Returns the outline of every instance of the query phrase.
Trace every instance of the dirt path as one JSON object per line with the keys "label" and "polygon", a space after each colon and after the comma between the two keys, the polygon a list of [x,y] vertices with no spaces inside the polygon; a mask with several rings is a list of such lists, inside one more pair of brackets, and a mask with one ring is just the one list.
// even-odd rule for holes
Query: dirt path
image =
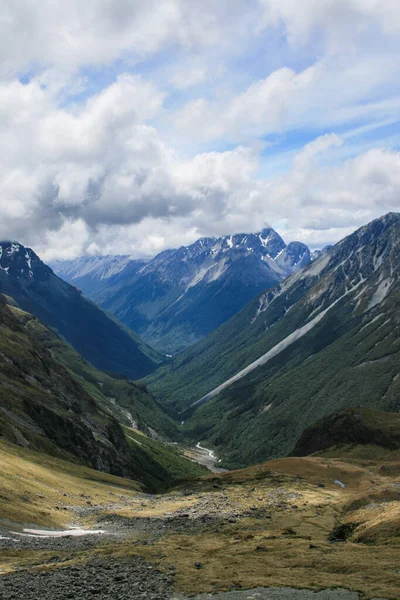
{"label": "dirt path", "polygon": [[[291,588],[256,588],[256,589],[245,591],[236,591],[220,593],[215,595],[203,594],[193,597],[190,600],[279,600],[360,600],[360,594],[343,589],[321,590],[323,591],[315,592],[308,590],[298,590]],[[189,600],[187,596],[178,594],[174,594],[170,600]],[[383,599],[375,598],[374,600],[385,600]]]}

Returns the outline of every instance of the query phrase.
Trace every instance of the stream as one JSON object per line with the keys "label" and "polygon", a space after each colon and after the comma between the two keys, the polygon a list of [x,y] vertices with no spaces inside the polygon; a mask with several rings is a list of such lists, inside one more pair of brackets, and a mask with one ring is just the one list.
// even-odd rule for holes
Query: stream
{"label": "stream", "polygon": [[200,464],[208,468],[212,473],[219,473],[224,472],[227,470],[217,467],[219,460],[213,451],[205,447],[201,446],[200,442],[198,442],[193,450],[193,459]]}

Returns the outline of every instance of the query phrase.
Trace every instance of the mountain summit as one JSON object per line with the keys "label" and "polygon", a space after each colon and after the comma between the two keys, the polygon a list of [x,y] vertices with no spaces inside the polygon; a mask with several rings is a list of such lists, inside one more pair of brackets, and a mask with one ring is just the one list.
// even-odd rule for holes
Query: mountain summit
{"label": "mountain summit", "polygon": [[91,257],[55,264],[54,268],[59,275],[80,288],[91,298],[118,317],[121,321],[142,335],[147,342],[158,349],[172,354],[194,343],[215,329],[234,315],[249,301],[263,290],[274,286],[310,262],[310,252],[306,245],[296,241],[286,245],[282,238],[271,228],[265,228],[260,233],[250,234],[244,233],[220,237],[202,238],[191,245],[164,251],[148,262],[129,260],[125,257],[101,257],[95,259]]}
{"label": "mountain summit", "polygon": [[88,300],[74,287],[57,277],[49,266],[43,263],[33,250],[13,241],[0,242],[0,292],[12,300],[20,308],[38,317],[72,345],[88,360],[97,367],[106,371],[123,374],[131,378],[138,378],[152,371],[162,358],[129,329]]}

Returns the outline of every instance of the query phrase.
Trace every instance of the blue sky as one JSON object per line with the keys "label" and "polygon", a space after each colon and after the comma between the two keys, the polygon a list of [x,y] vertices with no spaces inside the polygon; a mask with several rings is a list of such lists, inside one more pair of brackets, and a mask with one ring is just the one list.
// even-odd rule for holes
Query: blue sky
{"label": "blue sky", "polygon": [[399,83],[400,5],[396,0],[255,0],[147,0],[102,0],[35,2],[6,0],[0,26],[0,140],[5,151],[0,170],[0,199],[2,214],[0,237],[13,238],[31,246],[47,260],[90,254],[126,253],[146,257],[166,248],[189,243],[201,236],[260,230],[265,224],[275,225],[287,241],[298,239],[314,247],[336,242],[362,224],[391,210],[400,210],[400,87]]}

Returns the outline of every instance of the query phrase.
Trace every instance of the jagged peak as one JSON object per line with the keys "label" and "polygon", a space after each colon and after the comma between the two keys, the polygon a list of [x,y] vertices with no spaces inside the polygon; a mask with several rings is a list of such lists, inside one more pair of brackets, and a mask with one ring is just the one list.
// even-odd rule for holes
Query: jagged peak
{"label": "jagged peak", "polygon": [[394,212],[390,212],[371,221],[365,225],[356,230],[353,235],[358,235],[362,234],[366,232],[378,232],[377,227],[381,226],[379,233],[394,225],[400,222],[400,213]]}
{"label": "jagged peak", "polygon": [[17,241],[0,241],[0,271],[8,276],[11,276],[18,279],[33,279],[39,270],[41,271],[40,276],[46,278],[51,270],[48,266],[44,264],[41,260],[31,248],[25,246]]}

